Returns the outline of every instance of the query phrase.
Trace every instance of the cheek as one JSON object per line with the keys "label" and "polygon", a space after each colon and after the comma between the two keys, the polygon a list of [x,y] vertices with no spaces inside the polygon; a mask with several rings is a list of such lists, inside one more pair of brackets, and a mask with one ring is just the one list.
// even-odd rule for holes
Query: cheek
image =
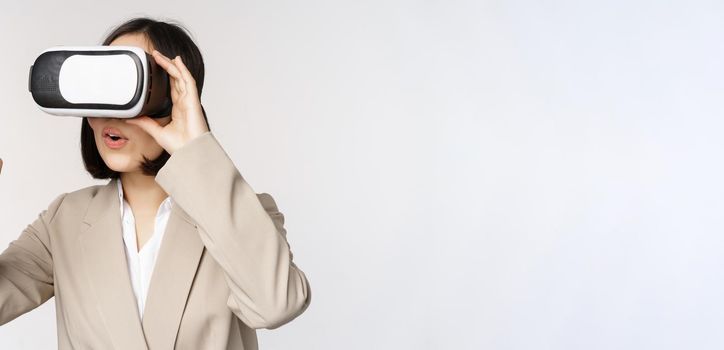
{"label": "cheek", "polygon": [[138,158],[141,162],[144,156],[149,159],[154,159],[158,157],[164,150],[156,141],[151,135],[143,132],[136,135],[135,142],[132,142],[134,147],[132,147],[133,152],[138,153]]}
{"label": "cheek", "polygon": [[89,125],[94,131],[98,129],[103,122],[104,122],[105,118],[91,117],[86,117],[86,119]]}
{"label": "cheek", "polygon": [[97,138],[97,145],[102,157],[107,165],[112,169],[119,172],[125,172],[138,171],[145,158],[152,160],[160,156],[164,150],[155,140],[151,135],[144,132],[137,132],[130,136],[132,141],[125,147],[119,151],[107,149],[102,139]]}
{"label": "cheek", "polygon": [[93,118],[89,118],[88,117],[87,122],[93,132],[95,133],[96,125],[97,124],[96,122],[91,119]]}

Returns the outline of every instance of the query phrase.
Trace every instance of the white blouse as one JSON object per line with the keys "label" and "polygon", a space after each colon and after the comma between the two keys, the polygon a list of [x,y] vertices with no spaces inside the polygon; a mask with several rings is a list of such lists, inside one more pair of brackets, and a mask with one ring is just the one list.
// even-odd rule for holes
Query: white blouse
{"label": "white blouse", "polygon": [[162,202],[157,212],[155,220],[154,231],[149,239],[138,252],[137,248],[137,241],[134,216],[129,204],[124,198],[122,184],[120,179],[116,179],[117,183],[123,232],[127,261],[134,293],[137,300],[139,315],[143,320],[143,312],[146,298],[152,274],[173,203],[173,199],[169,196]]}

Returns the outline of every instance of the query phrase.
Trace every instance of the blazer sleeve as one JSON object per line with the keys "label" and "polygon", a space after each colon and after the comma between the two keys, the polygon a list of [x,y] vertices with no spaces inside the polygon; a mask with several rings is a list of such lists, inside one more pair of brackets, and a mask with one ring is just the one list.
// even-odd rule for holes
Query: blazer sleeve
{"label": "blazer sleeve", "polygon": [[54,283],[53,262],[49,228],[66,194],[64,193],[52,201],[48,208],[42,211],[34,221],[26,227],[17,239],[9,243],[8,247],[0,254],[0,325],[7,323],[21,315],[41,305],[54,295]]}
{"label": "blazer sleeve", "polygon": [[279,211],[273,197],[266,193],[256,194],[240,173],[213,134],[209,131],[189,142],[174,152],[154,178],[182,209],[196,221],[199,235],[207,250],[223,270],[230,292],[227,304],[234,314],[248,326],[254,329],[264,328],[275,329],[299,316],[308,306],[311,300],[310,285],[305,275],[296,265],[286,237],[283,214]]}

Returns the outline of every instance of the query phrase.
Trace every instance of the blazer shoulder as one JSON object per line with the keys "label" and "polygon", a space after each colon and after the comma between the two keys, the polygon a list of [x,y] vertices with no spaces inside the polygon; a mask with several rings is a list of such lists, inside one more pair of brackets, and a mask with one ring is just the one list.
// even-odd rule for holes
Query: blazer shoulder
{"label": "blazer shoulder", "polygon": [[74,190],[70,192],[65,193],[65,198],[64,202],[79,203],[88,203],[91,199],[95,197],[100,190],[107,185],[105,184],[101,184],[99,185],[95,185],[89,186]]}
{"label": "blazer shoulder", "polygon": [[59,210],[67,214],[70,212],[76,213],[85,213],[89,206],[92,200],[99,192],[103,188],[108,185],[100,184],[102,185],[93,185],[63,193],[58,197],[63,197]]}
{"label": "blazer shoulder", "polygon": [[105,185],[93,185],[68,192],[62,192],[53,199],[47,207],[40,212],[39,217],[35,220],[44,220],[45,225],[49,228],[60,228],[73,226],[77,221],[82,219],[90,206],[92,200]]}

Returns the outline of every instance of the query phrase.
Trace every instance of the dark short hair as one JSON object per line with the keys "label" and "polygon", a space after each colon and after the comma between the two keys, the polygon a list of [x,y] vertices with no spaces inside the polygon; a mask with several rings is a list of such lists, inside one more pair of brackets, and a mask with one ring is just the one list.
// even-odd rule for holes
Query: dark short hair
{"label": "dark short hair", "polygon": [[[180,55],[182,60],[195,79],[199,96],[201,98],[205,72],[203,58],[199,49],[192,39],[188,30],[179,23],[159,21],[145,17],[139,17],[128,20],[112,30],[103,41],[102,45],[106,46],[122,35],[136,33],[145,35],[153,45],[155,49],[170,58]],[[87,117],[83,117],[81,129],[81,154],[86,169],[95,179],[116,179],[120,177],[120,173],[109,168],[102,158],[97,147],[93,131],[88,122]],[[164,149],[162,154],[155,159],[150,160],[143,155],[144,161],[141,165],[142,172],[147,175],[155,176],[171,155]],[[205,111],[202,106],[204,118],[210,131],[210,126]]]}

